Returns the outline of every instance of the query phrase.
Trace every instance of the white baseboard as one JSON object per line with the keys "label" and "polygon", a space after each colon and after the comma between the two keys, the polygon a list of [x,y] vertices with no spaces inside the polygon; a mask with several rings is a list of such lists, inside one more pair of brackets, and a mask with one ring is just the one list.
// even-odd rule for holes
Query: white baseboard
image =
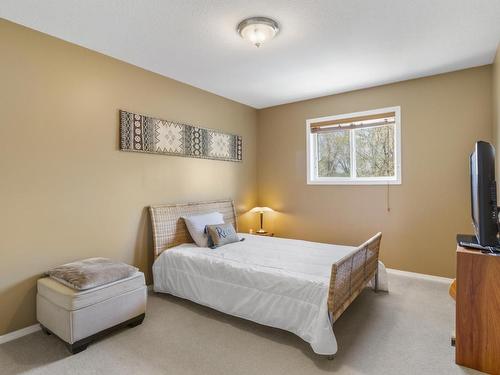
{"label": "white baseboard", "polygon": [[40,324],[34,324],[34,325],[23,328],[0,336],[0,344],[2,344],[19,338],[35,332],[41,329]]}
{"label": "white baseboard", "polygon": [[387,273],[398,275],[410,277],[414,278],[427,280],[450,284],[453,280],[454,279],[437,276],[418,273],[387,268]]}

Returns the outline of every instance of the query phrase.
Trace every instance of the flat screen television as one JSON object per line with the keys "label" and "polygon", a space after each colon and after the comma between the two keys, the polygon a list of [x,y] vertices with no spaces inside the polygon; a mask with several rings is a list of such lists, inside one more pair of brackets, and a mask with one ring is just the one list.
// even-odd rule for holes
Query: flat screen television
{"label": "flat screen television", "polygon": [[471,200],[471,208],[473,225],[478,244],[484,247],[496,247],[500,245],[497,237],[498,231],[498,215],[496,193],[495,168],[495,152],[494,148],[490,143],[482,141],[478,141],[475,146],[475,150],[470,157]]}

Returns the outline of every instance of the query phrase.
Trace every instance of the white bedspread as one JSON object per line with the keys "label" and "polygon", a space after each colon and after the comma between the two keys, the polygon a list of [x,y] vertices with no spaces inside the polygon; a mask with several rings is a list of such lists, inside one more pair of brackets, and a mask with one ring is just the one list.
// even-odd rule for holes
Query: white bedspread
{"label": "white bedspread", "polygon": [[[244,241],[226,245],[216,249],[198,247],[194,244],[184,244],[165,251],[158,257],[153,266],[154,288],[155,292],[164,292],[202,304],[226,313],[266,325],[286,330],[294,333],[310,344],[315,353],[325,355],[335,354],[337,350],[337,343],[329,319],[327,307],[327,298],[332,264],[356,249],[355,247],[335,245],[288,239],[258,236],[240,233]],[[379,288],[387,291],[387,278],[385,268],[380,262],[379,267]]]}

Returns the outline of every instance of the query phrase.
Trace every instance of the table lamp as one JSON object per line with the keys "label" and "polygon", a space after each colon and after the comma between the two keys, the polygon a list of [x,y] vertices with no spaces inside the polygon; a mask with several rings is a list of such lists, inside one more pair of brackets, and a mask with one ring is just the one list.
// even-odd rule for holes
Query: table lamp
{"label": "table lamp", "polygon": [[250,212],[259,213],[260,215],[260,229],[255,232],[261,234],[265,234],[268,232],[263,229],[263,220],[264,212],[273,212],[273,210],[271,208],[267,207],[254,207],[254,208],[250,210]]}

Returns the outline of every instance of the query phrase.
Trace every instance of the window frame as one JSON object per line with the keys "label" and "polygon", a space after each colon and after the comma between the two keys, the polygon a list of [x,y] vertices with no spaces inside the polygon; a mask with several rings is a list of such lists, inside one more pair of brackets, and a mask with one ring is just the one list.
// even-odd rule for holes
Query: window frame
{"label": "window frame", "polygon": [[[401,161],[401,106],[394,106],[365,111],[356,112],[310,119],[306,120],[307,183],[309,185],[397,185],[402,184]],[[356,173],[355,147],[356,148],[354,136],[350,136],[350,153],[351,177],[321,177],[317,176],[318,165],[317,146],[317,134],[311,133],[311,124],[326,121],[339,120],[361,116],[381,114],[388,112],[395,112],[394,134],[395,166],[395,177],[352,177],[352,173]],[[353,132],[356,130],[349,130]]]}

